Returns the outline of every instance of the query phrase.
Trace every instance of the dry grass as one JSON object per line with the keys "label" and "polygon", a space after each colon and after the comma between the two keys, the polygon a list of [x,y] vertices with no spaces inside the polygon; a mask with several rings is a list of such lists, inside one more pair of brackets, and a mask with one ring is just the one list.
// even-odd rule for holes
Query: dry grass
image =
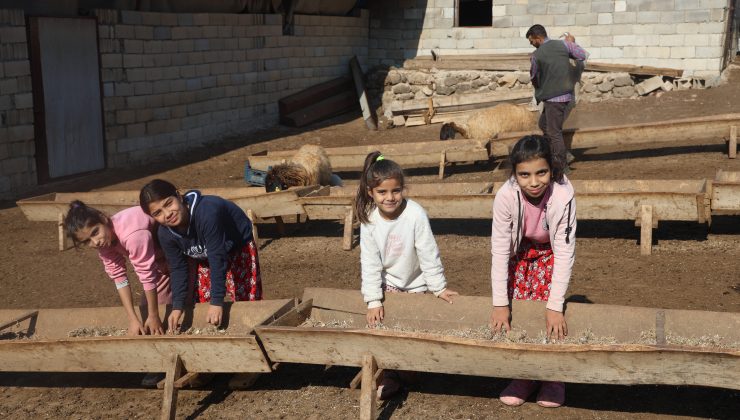
{"label": "dry grass", "polygon": [[82,338],[83,337],[112,337],[125,336],[128,330],[115,327],[81,327],[76,329],[69,332],[68,337]]}

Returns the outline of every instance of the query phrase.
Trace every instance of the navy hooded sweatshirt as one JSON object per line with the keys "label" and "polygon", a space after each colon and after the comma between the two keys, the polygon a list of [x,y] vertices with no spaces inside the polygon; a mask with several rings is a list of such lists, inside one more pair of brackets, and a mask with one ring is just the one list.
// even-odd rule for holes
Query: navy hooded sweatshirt
{"label": "navy hooded sweatshirt", "polygon": [[173,309],[180,310],[184,307],[188,289],[189,267],[187,257],[202,260],[207,260],[211,271],[211,289],[210,304],[222,307],[226,291],[226,273],[228,266],[229,253],[233,250],[242,248],[252,237],[252,224],[241,208],[229,201],[216,196],[201,195],[200,191],[190,190],[182,198],[189,210],[190,218],[187,230],[183,233],[166,226],[160,225],[158,231],[159,242],[166,256],[170,268],[173,299]]}

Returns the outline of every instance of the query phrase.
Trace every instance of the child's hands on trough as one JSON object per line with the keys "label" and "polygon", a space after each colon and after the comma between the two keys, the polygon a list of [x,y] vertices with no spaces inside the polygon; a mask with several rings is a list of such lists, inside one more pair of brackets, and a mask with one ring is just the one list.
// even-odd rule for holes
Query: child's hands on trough
{"label": "child's hands on trough", "polygon": [[563,314],[564,313],[548,309],[546,311],[546,333],[549,339],[564,339],[567,335],[567,325]]}
{"label": "child's hands on trough", "polygon": [[144,324],[144,328],[146,332],[152,335],[160,335],[164,334],[164,327],[157,313],[152,315],[148,316]]}
{"label": "child's hands on trough", "polygon": [[384,311],[383,306],[373,308],[369,308],[366,317],[367,322],[368,326],[373,327],[378,324],[382,323],[384,316]]}
{"label": "child's hands on trough", "polygon": [[459,296],[459,293],[452,290],[448,288],[438,295],[437,297],[451,304],[453,303],[452,297],[455,296]]}
{"label": "child's hands on trough", "polygon": [[168,333],[175,333],[179,332],[181,324],[181,319],[183,312],[182,310],[177,310],[173,309],[168,318]]}
{"label": "child's hands on trough", "polygon": [[138,319],[134,320],[130,320],[129,325],[127,331],[127,335],[130,336],[145,335],[146,333],[145,329],[139,321]]}
{"label": "child's hands on trough", "polygon": [[511,329],[509,318],[510,318],[510,310],[508,306],[495,306],[492,311],[490,323],[490,328],[494,334],[504,331],[509,332]]}
{"label": "child's hands on trough", "polygon": [[206,317],[206,322],[207,322],[217,327],[221,325],[223,314],[223,307],[214,305],[210,305]]}

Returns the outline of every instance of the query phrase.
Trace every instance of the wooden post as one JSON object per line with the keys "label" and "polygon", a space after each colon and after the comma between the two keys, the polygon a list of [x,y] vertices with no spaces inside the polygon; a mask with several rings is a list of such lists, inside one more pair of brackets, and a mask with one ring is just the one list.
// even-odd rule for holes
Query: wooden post
{"label": "wooden post", "polygon": [[[275,220],[278,233],[281,236],[285,236],[285,225],[282,217],[280,216],[275,216],[274,218]],[[300,222],[300,219],[298,219],[298,222]]]}
{"label": "wooden post", "polygon": [[354,212],[354,206],[348,206],[345,216],[344,223],[344,229],[342,246],[344,250],[348,251],[352,249],[353,232]]}
{"label": "wooden post", "polygon": [[251,208],[247,210],[247,215],[250,220],[252,223],[252,228],[253,238],[255,243],[255,247],[259,250],[259,238],[257,226],[255,222],[255,218],[256,218]]}
{"label": "wooden post", "polygon": [[166,374],[161,415],[161,420],[174,420],[176,415],[177,389],[175,386],[175,382],[181,375],[183,368],[182,362],[178,354],[173,354],[170,359]]}
{"label": "wooden post", "polygon": [[59,251],[64,251],[66,248],[67,240],[66,242],[66,237],[64,229],[64,214],[59,212],[58,217],[58,235]]}
{"label": "wooden post", "polygon": [[356,93],[360,103],[364,120],[368,129],[377,131],[378,127],[367,99],[367,96],[363,80],[363,74],[356,56],[353,56],[349,63],[352,76],[354,81]]}
{"label": "wooden post", "polygon": [[640,217],[641,235],[640,239],[641,245],[641,255],[651,255],[652,247],[653,212],[653,209],[651,205],[642,205],[640,211]]}
{"label": "wooden post", "polygon": [[446,161],[446,151],[442,150],[440,154],[439,171],[439,178],[440,180],[444,178],[444,172]]}
{"label": "wooden post", "polygon": [[732,159],[736,158],[737,152],[737,126],[731,126],[730,129],[729,148],[728,155],[730,159]]}
{"label": "wooden post", "polygon": [[[356,389],[360,386],[362,378],[362,374],[363,372],[364,371],[360,370],[351,381],[349,387],[351,389]],[[376,389],[377,387],[377,381],[379,377],[382,373],[384,369],[377,369],[374,376],[374,380],[376,384]]]}
{"label": "wooden post", "polygon": [[360,420],[370,420],[375,418],[376,406],[376,398],[377,388],[375,378],[375,373],[377,369],[377,365],[374,357],[370,354],[365,354],[363,357],[361,386],[360,411]]}

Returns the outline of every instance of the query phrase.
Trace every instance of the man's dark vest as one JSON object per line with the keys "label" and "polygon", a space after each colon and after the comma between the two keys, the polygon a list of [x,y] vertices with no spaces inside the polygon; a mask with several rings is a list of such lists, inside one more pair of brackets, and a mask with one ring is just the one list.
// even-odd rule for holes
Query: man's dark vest
{"label": "man's dark vest", "polygon": [[537,73],[535,77],[536,86],[535,91],[535,97],[538,103],[545,100],[571,92],[574,90],[576,79],[573,73],[574,69],[569,60],[569,52],[563,41],[556,40],[552,40],[542,44],[533,54],[537,64]]}

